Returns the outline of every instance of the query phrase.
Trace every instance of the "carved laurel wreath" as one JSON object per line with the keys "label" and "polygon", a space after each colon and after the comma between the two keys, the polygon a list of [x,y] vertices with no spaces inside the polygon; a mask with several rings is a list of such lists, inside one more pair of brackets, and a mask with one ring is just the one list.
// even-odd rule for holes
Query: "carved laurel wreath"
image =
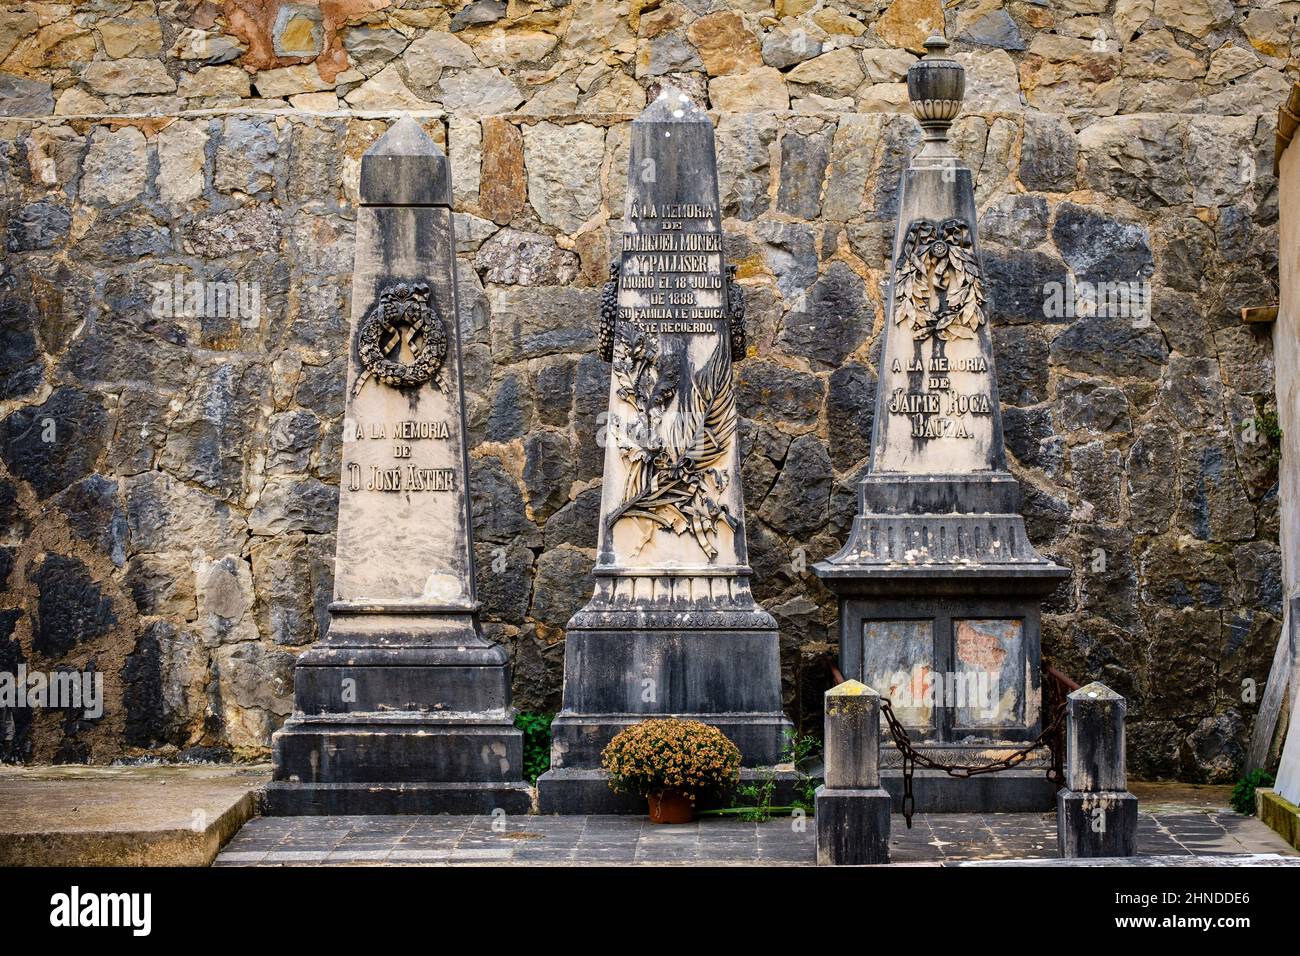
{"label": "carved laurel wreath", "polygon": [[[447,336],[442,324],[430,305],[430,288],[428,284],[398,282],[384,288],[357,333],[358,358],[363,370],[354,387],[353,394],[357,394],[370,375],[390,386],[401,388],[421,385],[432,380],[444,393],[448,389],[441,373],[447,350]],[[410,352],[413,360],[407,364],[398,359],[404,344]]]}
{"label": "carved laurel wreath", "polygon": [[894,280],[894,311],[896,324],[907,324],[916,340],[924,340],[933,335],[945,341],[973,338],[986,320],[982,279],[968,223],[951,217],[940,224],[924,219],[914,220],[907,229],[896,265]]}
{"label": "carved laurel wreath", "polygon": [[675,372],[664,373],[659,364],[660,354],[658,339],[641,331],[631,323],[621,323],[613,348],[613,370],[620,398],[634,409],[634,419],[618,431],[618,447],[628,470],[622,504],[607,517],[609,528],[623,518],[643,519],[677,535],[690,533],[711,561],[719,554],[713,542],[719,521],[725,521],[733,530],[739,525],[726,504],[718,501],[730,481],[729,470],[718,466],[730,450],[736,428],[735,401],[730,351],[720,342],[708,363],[691,380],[689,393],[665,424],[665,413],[679,392]]}

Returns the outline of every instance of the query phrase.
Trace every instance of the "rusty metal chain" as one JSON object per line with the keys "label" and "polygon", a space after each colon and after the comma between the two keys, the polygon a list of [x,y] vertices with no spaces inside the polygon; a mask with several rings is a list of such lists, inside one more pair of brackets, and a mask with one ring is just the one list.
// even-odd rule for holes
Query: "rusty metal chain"
{"label": "rusty metal chain", "polygon": [[880,698],[880,705],[896,747],[902,755],[904,789],[902,805],[907,827],[911,829],[915,806],[913,791],[913,776],[917,765],[927,769],[940,770],[956,778],[965,779],[982,774],[1000,772],[1011,769],[1024,762],[1031,753],[1044,747],[1051,748],[1052,764],[1045,776],[1059,787],[1063,785],[1061,738],[1060,734],[1066,711],[1064,696],[1057,693],[1051,720],[1034,740],[1000,760],[978,765],[952,763],[946,764],[936,761],[914,747],[905,729],[894,713],[889,698]]}

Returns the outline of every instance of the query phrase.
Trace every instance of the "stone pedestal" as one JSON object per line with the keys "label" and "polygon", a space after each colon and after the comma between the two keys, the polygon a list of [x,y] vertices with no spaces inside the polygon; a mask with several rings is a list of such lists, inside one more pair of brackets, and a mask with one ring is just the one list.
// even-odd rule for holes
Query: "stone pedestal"
{"label": "stone pedestal", "polygon": [[[1039,604],[1069,573],[1037,553],[1026,537],[1018,483],[1007,469],[977,232],[972,176],[948,145],[947,132],[965,92],[961,65],[943,55],[948,43],[937,36],[926,43],[930,53],[909,71],[909,93],[926,138],[903,177],[869,467],[858,488],[858,512],[845,548],[813,569],[838,597],[841,670],[887,695],[914,744],[946,763],[992,763],[1038,735],[1041,727]],[[1016,771],[974,782],[937,774],[917,778],[917,810],[1048,810],[1054,789],[1044,776],[1050,761],[1045,752]],[[883,783],[901,801],[901,758],[890,742],[882,754]]]}
{"label": "stone pedestal", "polygon": [[880,741],[880,699],[873,689],[851,679],[826,692],[824,726],[825,750],[825,783],[815,793],[815,821],[817,829],[817,860],[819,865],[863,865],[889,863],[891,797],[880,785],[879,761]]}
{"label": "stone pedestal", "polygon": [[1130,857],[1136,853],[1138,810],[1138,799],[1126,790],[1126,703],[1124,698],[1099,682],[1093,682],[1071,693],[1067,701],[1066,787],[1057,794],[1059,851],[1063,857]]}
{"label": "stone pedestal", "polygon": [[457,304],[449,167],[446,157],[409,116],[396,124],[362,157],[334,593],[328,637],[302,654],[295,665],[295,712],[274,738],[274,779],[267,789],[267,812],[277,814],[529,812],[531,794],[522,779],[522,735],[513,725],[507,656],[481,634],[477,612]]}
{"label": "stone pedestal", "polygon": [[724,263],[712,124],[687,96],[667,89],[633,124],[621,254],[603,298],[599,345],[612,370],[594,596],[567,626],[562,710],[552,725],[552,769],[537,782],[542,812],[616,812],[627,807],[605,788],[599,754],[615,733],[632,723],[654,716],[688,716],[717,726],[739,746],[746,768],[777,763],[789,723],[782,713],[778,634],[774,619],[754,601],[750,590],[739,460],[733,360],[744,351],[743,302]]}

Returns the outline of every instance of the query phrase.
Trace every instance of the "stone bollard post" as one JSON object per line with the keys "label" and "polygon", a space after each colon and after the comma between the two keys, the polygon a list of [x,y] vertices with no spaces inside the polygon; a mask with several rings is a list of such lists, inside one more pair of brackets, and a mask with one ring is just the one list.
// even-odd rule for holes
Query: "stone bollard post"
{"label": "stone bollard post", "polygon": [[1126,704],[1124,698],[1099,682],[1093,682],[1071,693],[1067,703],[1066,763],[1066,788],[1058,792],[1058,845],[1062,857],[1120,857],[1135,855],[1138,812],[1138,799],[1126,790],[1125,753],[1125,726]]}
{"label": "stone bollard post", "polygon": [[875,691],[858,681],[849,680],[825,692],[825,784],[817,790],[815,797],[815,816],[817,832],[817,861],[819,865],[859,865],[889,863],[891,797],[879,784],[880,700]]}

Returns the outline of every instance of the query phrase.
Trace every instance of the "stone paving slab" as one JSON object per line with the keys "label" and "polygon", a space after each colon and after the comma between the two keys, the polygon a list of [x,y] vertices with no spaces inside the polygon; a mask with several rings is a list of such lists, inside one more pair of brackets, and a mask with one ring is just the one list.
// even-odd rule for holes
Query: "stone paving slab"
{"label": "stone paving slab", "polygon": [[260,791],[270,776],[268,767],[247,765],[105,766],[64,765],[32,768],[0,767],[0,866],[207,866],[220,849],[257,811]]}
{"label": "stone paving slab", "polygon": [[[257,818],[249,822],[215,861],[217,866],[378,865],[815,865],[815,825],[812,819],[775,818],[761,824],[709,817],[681,826],[656,826],[643,817],[595,816],[460,817],[452,816],[412,816],[408,817],[341,817]],[[891,854],[893,863],[905,865],[944,865],[1022,861],[1073,863],[1056,859],[1056,815],[1046,814],[918,814],[908,830],[901,815],[892,817]],[[1177,808],[1140,814],[1138,859],[1124,865],[1166,865],[1170,859],[1187,864],[1227,864],[1249,859],[1262,863],[1300,865],[1300,855],[1257,819],[1218,809]]]}

